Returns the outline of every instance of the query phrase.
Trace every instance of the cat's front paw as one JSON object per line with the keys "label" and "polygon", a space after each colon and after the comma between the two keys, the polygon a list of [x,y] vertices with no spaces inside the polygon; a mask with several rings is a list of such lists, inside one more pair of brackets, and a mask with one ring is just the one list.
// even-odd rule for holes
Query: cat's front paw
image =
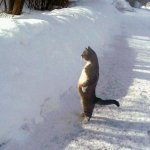
{"label": "cat's front paw", "polygon": [[88,87],[82,87],[82,92],[85,93]]}
{"label": "cat's front paw", "polygon": [[90,121],[90,117],[85,116],[82,120],[82,124],[86,124]]}

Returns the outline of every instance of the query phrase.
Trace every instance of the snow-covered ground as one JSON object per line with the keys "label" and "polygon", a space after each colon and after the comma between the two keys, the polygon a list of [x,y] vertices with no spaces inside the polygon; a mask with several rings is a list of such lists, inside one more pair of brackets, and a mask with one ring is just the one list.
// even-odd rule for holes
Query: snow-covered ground
{"label": "snow-covered ground", "polygon": [[[63,149],[70,150],[84,150],[110,149],[115,150],[119,149],[150,150],[150,49],[150,10],[133,9],[126,3],[122,0],[113,1],[107,0],[81,0],[76,6],[50,12],[41,12],[25,10],[24,14],[18,17],[5,16],[1,15],[0,22],[0,121],[0,150],[59,150]],[[101,97],[105,99],[112,98],[119,100],[121,106],[119,109],[114,106],[100,107],[96,107],[92,118],[89,124],[81,125],[78,116],[81,110],[79,97],[76,88],[77,82],[82,69],[83,63],[79,56],[86,46],[91,46],[96,52],[99,58],[100,72],[100,79],[97,88],[97,96]]]}

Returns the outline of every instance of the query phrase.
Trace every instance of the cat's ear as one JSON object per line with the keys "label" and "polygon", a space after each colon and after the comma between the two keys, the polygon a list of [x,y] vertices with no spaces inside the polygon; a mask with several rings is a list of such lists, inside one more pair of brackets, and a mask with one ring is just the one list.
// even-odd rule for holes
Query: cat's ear
{"label": "cat's ear", "polygon": [[88,45],[88,49],[91,49],[90,45],[89,47]]}

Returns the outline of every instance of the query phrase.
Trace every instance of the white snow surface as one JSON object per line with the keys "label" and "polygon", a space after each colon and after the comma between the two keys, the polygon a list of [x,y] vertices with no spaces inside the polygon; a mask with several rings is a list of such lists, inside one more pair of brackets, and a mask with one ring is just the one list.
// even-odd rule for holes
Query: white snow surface
{"label": "white snow surface", "polygon": [[[146,10],[134,9],[133,12],[124,0],[118,0],[120,5],[114,5],[114,1],[106,0],[81,0],[74,7],[57,10],[40,12],[41,11],[30,11],[26,9],[22,15],[18,17],[13,17],[10,15],[1,15],[0,22],[0,150],[96,150],[100,149],[103,150],[128,150],[150,150],[150,29],[150,11]],[[120,108],[113,106],[96,106],[94,112],[93,117],[88,124],[80,124],[79,115],[81,111],[79,97],[77,91],[77,82],[82,70],[83,62],[80,56],[84,48],[90,46],[96,51],[99,60],[100,70],[100,78],[98,83],[96,92],[98,96],[104,99],[117,99],[121,104]],[[125,11],[121,11],[123,7]]]}
{"label": "white snow surface", "polygon": [[131,7],[129,3],[127,1],[123,0],[113,0],[113,4],[115,4],[115,6],[118,10],[123,11],[134,11],[133,7]]}

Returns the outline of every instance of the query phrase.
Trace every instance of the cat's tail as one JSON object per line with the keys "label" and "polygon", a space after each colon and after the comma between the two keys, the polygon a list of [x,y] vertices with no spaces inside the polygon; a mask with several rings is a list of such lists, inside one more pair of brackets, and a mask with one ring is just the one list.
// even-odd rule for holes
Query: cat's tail
{"label": "cat's tail", "polygon": [[106,100],[100,99],[102,98],[95,97],[94,104],[105,105],[110,105],[114,104],[119,107],[120,105],[118,101],[110,99]]}

